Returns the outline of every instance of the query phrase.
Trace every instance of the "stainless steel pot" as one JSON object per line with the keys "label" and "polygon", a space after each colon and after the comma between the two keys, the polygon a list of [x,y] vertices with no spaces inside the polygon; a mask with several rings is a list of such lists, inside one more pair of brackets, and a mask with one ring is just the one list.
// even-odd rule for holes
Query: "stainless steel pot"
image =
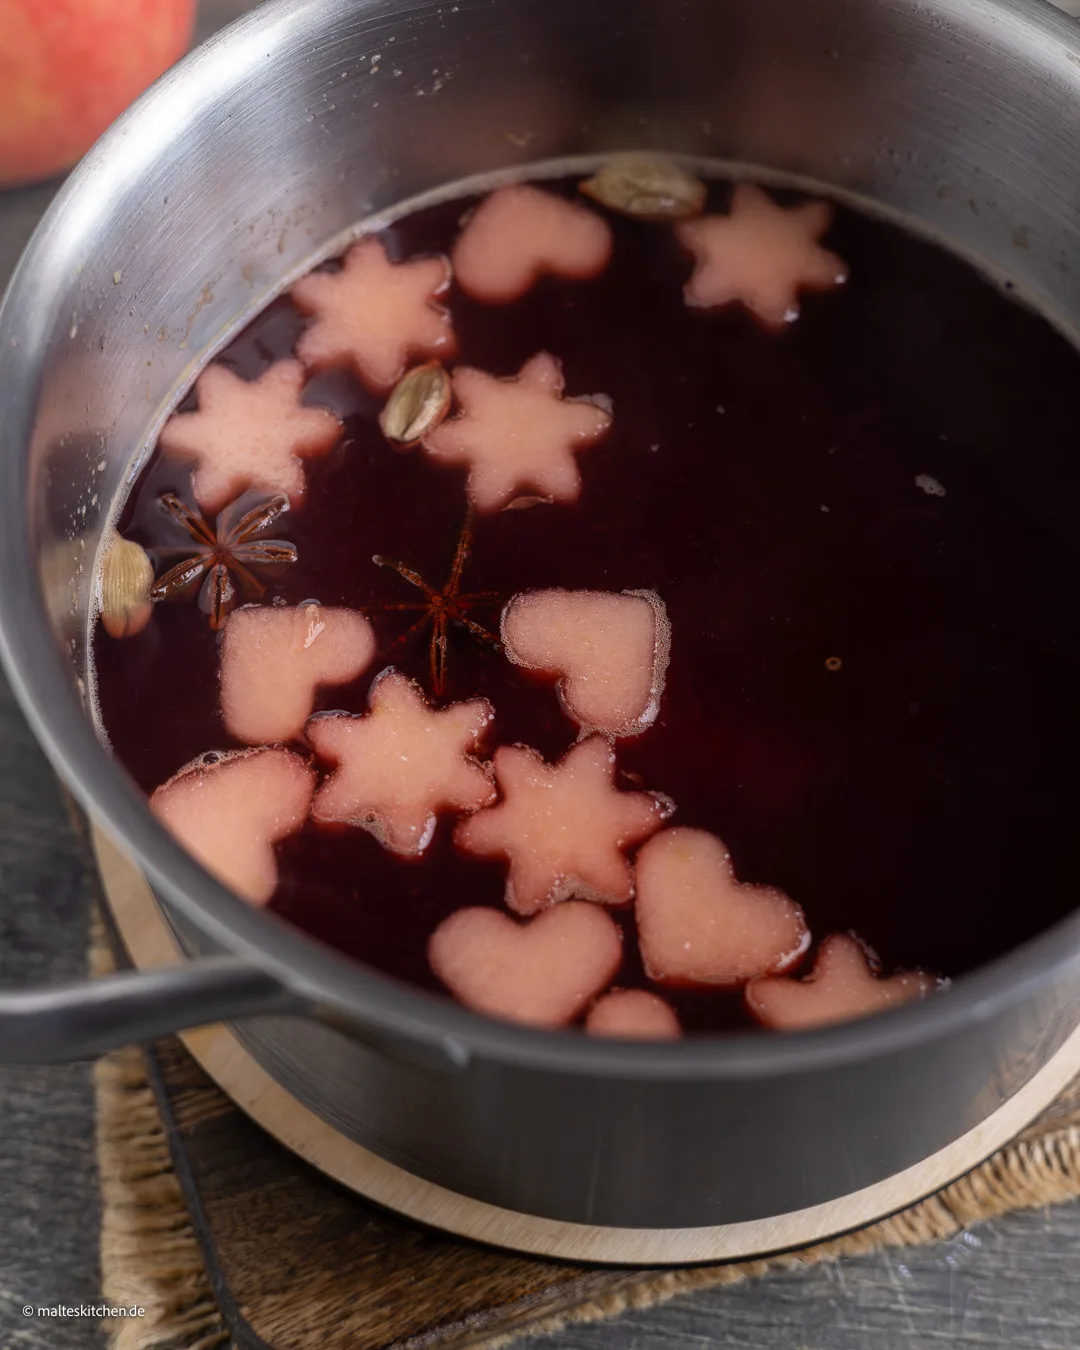
{"label": "stainless steel pot", "polygon": [[0,629],[8,672],[44,746],[75,793],[143,867],[194,961],[178,974],[126,975],[87,986],[0,994],[0,1059],[71,1057],[213,1018],[244,1018],[239,1034],[266,1069],[333,1125],[392,1162],[463,1194],[527,1213],[609,1226],[706,1226],[784,1213],[862,1188],[929,1155],[975,1126],[1029,1079],[1080,1021],[1080,915],[927,1003],[860,1023],[789,1037],[730,1036],[654,1048],[501,1026],[356,966],[225,892],[164,834],[95,735],[85,704],[92,562],[112,504],[178,386],[276,288],[352,221],[462,175],[543,157],[649,146],[770,166],[827,181],[914,217],[1015,280],[1074,333],[1080,324],[1080,33],[1060,13],[1032,0],[456,0],[276,0],[190,56],[115,126],[70,179],[27,250],[0,316]]}

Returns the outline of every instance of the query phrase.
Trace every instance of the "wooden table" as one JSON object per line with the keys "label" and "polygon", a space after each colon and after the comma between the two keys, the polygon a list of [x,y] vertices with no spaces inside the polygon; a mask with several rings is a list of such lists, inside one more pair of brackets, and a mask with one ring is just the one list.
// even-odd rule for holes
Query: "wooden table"
{"label": "wooden table", "polygon": [[[823,1350],[926,1350],[937,1345],[969,1350],[1075,1350],[1080,1344],[1080,1206],[1065,1206],[1054,1210],[1013,1215],[943,1245],[846,1261],[829,1268],[773,1276],[761,1282],[684,1297],[664,1307],[521,1342],[522,1350]],[[0,1345],[5,1350],[89,1350],[105,1343],[93,1320],[44,1321],[21,1316],[22,1305],[94,1302],[99,1296],[97,1260],[98,1210],[90,1071],[86,1065],[0,1071]],[[0,981],[17,985],[76,977],[84,972],[89,903],[88,859],[70,826],[51,771],[37,750],[5,684],[0,679]],[[0,195],[0,285],[4,282],[53,188]],[[251,7],[250,0],[203,0],[199,36]]]}

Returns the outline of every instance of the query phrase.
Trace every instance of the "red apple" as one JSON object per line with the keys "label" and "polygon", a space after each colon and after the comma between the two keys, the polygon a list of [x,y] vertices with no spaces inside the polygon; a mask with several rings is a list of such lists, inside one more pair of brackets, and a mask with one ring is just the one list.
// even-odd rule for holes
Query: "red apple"
{"label": "red apple", "polygon": [[192,30],[196,0],[0,0],[0,187],[47,178],[69,168],[127,106],[186,50]]}

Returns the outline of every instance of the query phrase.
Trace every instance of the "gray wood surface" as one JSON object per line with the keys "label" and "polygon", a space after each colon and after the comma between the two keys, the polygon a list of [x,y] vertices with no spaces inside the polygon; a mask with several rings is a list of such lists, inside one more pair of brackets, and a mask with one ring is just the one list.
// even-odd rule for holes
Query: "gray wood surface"
{"label": "gray wood surface", "polygon": [[[1078,1350],[1080,1338],[1080,1206],[1013,1215],[945,1244],[899,1253],[886,1253],[681,1298],[659,1308],[522,1342],[522,1350],[863,1350],[910,1350],[950,1345],[961,1350]],[[88,1066],[0,1071],[0,1350],[99,1350],[105,1341],[92,1319],[46,1320],[22,1317],[22,1305],[92,1302],[99,1298],[97,1181],[94,1164],[91,1078]],[[90,892],[83,873],[81,856],[50,771],[0,679],[0,982],[18,984],[75,977],[84,970]],[[0,194],[0,285],[5,279],[53,188]],[[200,35],[251,7],[249,0],[203,0]]]}
{"label": "gray wood surface", "polygon": [[[97,1241],[99,1217],[95,1164],[91,1076],[89,1065],[0,1070],[0,1345],[5,1350],[80,1350],[100,1344],[93,1321],[46,1322],[20,1314],[24,1304],[48,1306],[97,1300],[99,1289]],[[18,985],[76,978],[85,973],[90,893],[80,850],[53,777],[6,688],[0,680],[0,982]]]}

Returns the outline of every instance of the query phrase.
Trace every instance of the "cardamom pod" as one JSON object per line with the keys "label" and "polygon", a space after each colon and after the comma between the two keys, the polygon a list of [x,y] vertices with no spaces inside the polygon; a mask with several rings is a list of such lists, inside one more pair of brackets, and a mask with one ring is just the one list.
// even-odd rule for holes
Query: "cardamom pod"
{"label": "cardamom pod", "polygon": [[610,209],[638,219],[655,220],[680,219],[701,214],[707,197],[705,184],[668,160],[639,157],[622,157],[609,162],[595,176],[578,185],[583,193]]}
{"label": "cardamom pod", "polygon": [[117,537],[106,553],[102,567],[100,586],[100,613],[103,626],[112,637],[119,638],[131,636],[141,631],[149,620],[152,610],[149,594],[154,578],[153,566],[145,550],[133,541]]}
{"label": "cardamom pod", "polygon": [[439,362],[433,361],[414,368],[406,373],[394,388],[379,417],[380,428],[387,439],[399,445],[412,445],[436,427],[446,416],[451,406],[452,390],[450,376]]}

